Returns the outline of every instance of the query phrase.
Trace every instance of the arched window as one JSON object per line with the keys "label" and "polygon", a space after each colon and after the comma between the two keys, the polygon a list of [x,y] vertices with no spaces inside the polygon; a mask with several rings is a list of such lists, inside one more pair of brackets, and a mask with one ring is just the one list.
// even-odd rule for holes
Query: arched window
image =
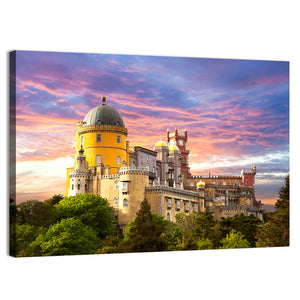
{"label": "arched window", "polygon": [[123,207],[126,208],[128,207],[128,200],[126,197],[123,201]]}
{"label": "arched window", "polygon": [[170,221],[171,221],[170,213],[168,211],[167,216],[167,220]]}

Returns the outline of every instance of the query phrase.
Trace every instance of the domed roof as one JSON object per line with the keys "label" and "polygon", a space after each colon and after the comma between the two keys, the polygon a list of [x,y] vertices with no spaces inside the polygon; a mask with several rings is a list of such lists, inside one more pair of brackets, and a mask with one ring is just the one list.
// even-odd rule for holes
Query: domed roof
{"label": "domed roof", "polygon": [[201,181],[200,180],[197,184],[197,188],[204,188],[205,186],[205,182]]}
{"label": "domed roof", "polygon": [[88,126],[89,125],[113,125],[121,127],[125,127],[123,120],[121,116],[118,112],[117,110],[110,106],[106,105],[106,100],[104,96],[102,99],[102,104],[91,109],[86,115],[83,121],[83,124]]}
{"label": "domed roof", "polygon": [[179,149],[176,145],[173,145],[169,146],[169,151],[179,151]]}
{"label": "domed roof", "polygon": [[155,147],[167,147],[167,144],[163,141],[158,141],[155,145]]}

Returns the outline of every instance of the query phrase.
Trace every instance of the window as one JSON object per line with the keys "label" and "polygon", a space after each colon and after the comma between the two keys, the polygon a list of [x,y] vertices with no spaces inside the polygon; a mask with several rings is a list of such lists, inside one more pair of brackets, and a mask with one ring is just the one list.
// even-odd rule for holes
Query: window
{"label": "window", "polygon": [[172,199],[170,198],[167,199],[168,207],[168,208],[172,208]]}
{"label": "window", "polygon": [[121,144],[121,136],[119,135],[117,135],[117,144]]}
{"label": "window", "polygon": [[122,192],[128,192],[128,182],[122,182]]}
{"label": "window", "polygon": [[119,181],[115,181],[115,189],[118,190],[119,190]]}
{"label": "window", "polygon": [[74,185],[73,183],[71,189],[74,190]]}
{"label": "window", "polygon": [[100,165],[102,161],[101,155],[96,155],[96,165]]}
{"label": "window", "polygon": [[119,200],[118,197],[115,197],[114,200],[114,205],[116,208],[119,204]]}
{"label": "window", "polygon": [[194,205],[194,212],[198,212],[198,204],[196,202]]}
{"label": "window", "polygon": [[80,190],[80,184],[78,184],[78,190]]}
{"label": "window", "polygon": [[189,202],[186,202],[185,205],[185,210],[188,211],[189,211]]}
{"label": "window", "polygon": [[117,155],[116,160],[117,165],[121,165],[121,158],[122,157],[118,156]]}
{"label": "window", "polygon": [[126,208],[128,207],[128,201],[126,197],[123,201],[123,207]]}
{"label": "window", "polygon": [[167,220],[170,221],[171,220],[169,211],[167,214]]}
{"label": "window", "polygon": [[181,204],[180,200],[177,200],[176,203],[176,209],[179,210],[181,209]]}
{"label": "window", "polygon": [[97,134],[96,137],[96,142],[98,143],[102,142],[102,134]]}

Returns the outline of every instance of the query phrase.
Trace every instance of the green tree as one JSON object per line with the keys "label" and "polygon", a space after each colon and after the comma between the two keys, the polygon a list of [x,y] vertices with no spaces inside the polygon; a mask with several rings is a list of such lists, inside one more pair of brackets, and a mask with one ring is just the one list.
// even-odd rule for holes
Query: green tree
{"label": "green tree", "polygon": [[275,206],[276,209],[275,212],[265,214],[265,218],[266,222],[262,225],[258,227],[257,238],[258,238],[257,245],[259,247],[270,247],[289,246],[289,174],[285,180],[285,185],[280,189],[279,194],[279,198],[276,203]]}
{"label": "green tree", "polygon": [[197,243],[198,250],[203,250],[214,249],[213,246],[213,245],[212,241],[208,239],[201,238],[199,239],[198,239],[196,243]]}
{"label": "green tree", "polygon": [[180,228],[182,235],[181,243],[180,248],[182,250],[194,250],[198,249],[198,247],[196,242],[197,238],[196,239],[194,235],[195,233],[196,224],[195,220],[197,216],[196,214],[190,214],[178,213],[175,217],[178,228]]}
{"label": "green tree", "polygon": [[209,212],[206,212],[202,214],[188,214],[188,215],[181,213],[176,216],[176,222],[182,230],[183,239],[182,240],[182,250],[197,250],[200,246],[203,241],[210,241],[212,244],[212,248],[218,248],[222,234],[220,229],[220,225],[213,219],[213,214]]}
{"label": "green tree", "polygon": [[21,225],[24,224],[33,225],[39,227],[44,226],[42,227],[47,227],[55,221],[55,213],[53,208],[45,203],[37,200],[28,200],[28,201],[20,203],[17,207],[18,211],[17,218],[17,223]]}
{"label": "green tree", "polygon": [[53,207],[61,201],[64,197],[62,194],[57,194],[53,195],[50,199],[44,201],[44,203],[51,205]]}
{"label": "green tree", "polygon": [[[140,208],[134,221],[128,225],[129,228],[125,232],[125,237],[122,246],[123,252],[146,252],[163,251],[167,249],[167,245],[162,235],[163,229],[161,225],[155,221],[151,209],[150,205],[145,198],[141,203]],[[159,218],[156,219],[159,220]]]}
{"label": "green tree", "polygon": [[241,233],[234,230],[231,230],[229,234],[227,234],[226,238],[222,239],[221,242],[221,246],[218,248],[222,249],[226,249],[243,248],[249,248],[250,246],[250,244],[246,239]]}
{"label": "green tree", "polygon": [[39,251],[36,252],[34,247],[31,246],[32,242],[34,242],[38,235],[48,230],[45,228],[27,224],[18,225],[17,223],[16,228],[16,256],[19,257],[24,257],[40,255]]}
{"label": "green tree", "polygon": [[222,232],[224,235],[224,237],[232,230],[238,231],[242,233],[249,242],[251,247],[255,247],[256,245],[257,240],[256,236],[257,228],[261,223],[261,221],[252,214],[250,216],[246,216],[243,214],[239,214],[232,217],[223,218],[220,222]]}
{"label": "green tree", "polygon": [[96,253],[98,248],[100,248],[101,240],[97,237],[97,233],[90,227],[82,223],[78,218],[73,217],[71,218],[63,219],[59,222],[55,224],[50,226],[47,232],[40,234],[32,244],[31,242],[31,247],[35,248],[35,249],[39,248],[41,255],[45,256],[68,255],[91,254]]}
{"label": "green tree", "polygon": [[84,224],[90,226],[96,232],[98,236],[102,239],[109,235],[113,235],[117,234],[117,221],[114,215],[114,210],[109,204],[107,200],[99,196],[92,194],[77,194],[79,195],[63,198],[55,207],[57,219],[59,221],[66,218],[77,217]]}
{"label": "green tree", "polygon": [[211,212],[205,212],[205,213],[198,215],[195,221],[196,221],[195,236],[202,239],[207,239],[211,241],[213,245],[213,248],[218,248],[220,241],[222,237],[222,234],[220,226],[218,222],[214,220],[213,215]]}

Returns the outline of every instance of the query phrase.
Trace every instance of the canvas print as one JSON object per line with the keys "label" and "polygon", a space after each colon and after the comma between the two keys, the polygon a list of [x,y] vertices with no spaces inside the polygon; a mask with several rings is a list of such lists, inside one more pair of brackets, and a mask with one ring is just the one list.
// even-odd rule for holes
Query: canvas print
{"label": "canvas print", "polygon": [[10,255],[18,257],[198,250],[289,246],[289,61],[275,61],[105,54],[27,51],[12,51],[10,58]]}

